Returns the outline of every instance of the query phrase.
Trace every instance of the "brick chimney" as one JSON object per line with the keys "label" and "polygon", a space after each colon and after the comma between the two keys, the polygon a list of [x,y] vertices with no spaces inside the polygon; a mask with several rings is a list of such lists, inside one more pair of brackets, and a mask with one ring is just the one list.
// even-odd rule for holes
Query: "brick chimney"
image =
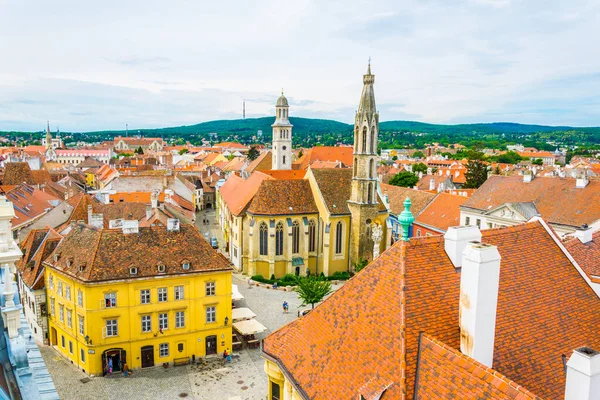
{"label": "brick chimney", "polygon": [[573,233],[573,236],[577,238],[584,244],[591,242],[593,239],[593,232],[592,228],[587,226],[587,224],[584,224]]}
{"label": "brick chimney", "polygon": [[492,367],[494,348],[496,316],[501,258],[496,246],[482,243],[471,242],[464,248],[461,274],[459,312],[460,334],[460,351],[489,367]]}
{"label": "brick chimney", "polygon": [[600,399],[600,352],[588,347],[582,347],[574,350],[566,365],[567,370],[565,395],[564,400],[589,400]]}
{"label": "brick chimney", "polygon": [[481,233],[476,226],[458,226],[454,227],[450,227],[444,235],[444,243],[445,251],[455,267],[456,268],[460,268],[462,264],[462,255],[465,248],[470,241],[479,242],[481,239]]}

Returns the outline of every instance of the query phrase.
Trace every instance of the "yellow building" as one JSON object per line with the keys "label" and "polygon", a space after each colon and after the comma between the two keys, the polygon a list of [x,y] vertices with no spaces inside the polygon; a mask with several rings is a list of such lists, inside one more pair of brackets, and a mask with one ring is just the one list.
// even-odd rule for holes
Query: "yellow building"
{"label": "yellow building", "polygon": [[124,363],[134,369],[169,363],[186,363],[191,359],[217,354],[231,347],[231,268],[227,260],[209,246],[194,226],[178,225],[178,220],[170,220],[167,227],[161,226],[138,228],[135,222],[125,223],[123,229],[98,229],[82,224],[74,226],[46,262],[45,279],[48,299],[50,344],[62,355],[90,375],[105,375],[111,366],[113,372],[121,370]]}

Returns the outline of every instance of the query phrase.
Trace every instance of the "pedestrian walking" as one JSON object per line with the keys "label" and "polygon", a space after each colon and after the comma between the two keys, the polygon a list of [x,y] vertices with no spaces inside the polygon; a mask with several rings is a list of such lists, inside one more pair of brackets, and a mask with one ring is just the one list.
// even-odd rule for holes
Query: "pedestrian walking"
{"label": "pedestrian walking", "polygon": [[113,364],[112,357],[109,357],[108,360],[108,373],[111,374],[112,374],[113,370]]}
{"label": "pedestrian walking", "polygon": [[283,312],[286,313],[288,312],[289,306],[287,302],[288,301],[284,301],[282,307],[283,305]]}
{"label": "pedestrian walking", "polygon": [[127,377],[129,375],[130,371],[128,366],[125,362],[122,369],[124,377]]}

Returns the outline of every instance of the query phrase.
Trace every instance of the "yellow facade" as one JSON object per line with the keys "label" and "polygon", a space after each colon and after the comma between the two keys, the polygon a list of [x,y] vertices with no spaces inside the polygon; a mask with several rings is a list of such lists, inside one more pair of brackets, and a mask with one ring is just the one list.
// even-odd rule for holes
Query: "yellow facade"
{"label": "yellow facade", "polygon": [[[219,353],[231,348],[232,337],[231,320],[231,272],[210,272],[131,279],[107,282],[89,283],[74,279],[53,268],[46,268],[45,277],[48,303],[50,343],[66,358],[90,375],[101,375],[107,372],[109,360],[113,362],[113,372],[119,371],[124,361],[132,369],[177,362]],[[161,330],[158,323],[166,323],[166,327]],[[112,329],[116,320],[116,332]]]}
{"label": "yellow facade", "polygon": [[85,174],[87,187],[88,186],[96,189],[96,176],[95,174],[90,172],[86,172]]}
{"label": "yellow facade", "polygon": [[264,366],[265,371],[268,377],[268,395],[267,399],[270,400],[276,398],[288,400],[302,400],[303,398],[296,390],[289,379],[286,378],[277,364],[267,359]]}

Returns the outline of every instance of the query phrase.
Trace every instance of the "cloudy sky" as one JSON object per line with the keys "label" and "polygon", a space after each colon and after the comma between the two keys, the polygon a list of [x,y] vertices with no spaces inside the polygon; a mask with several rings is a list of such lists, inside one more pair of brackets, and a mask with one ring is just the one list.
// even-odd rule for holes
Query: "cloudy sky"
{"label": "cloudy sky", "polygon": [[113,129],[173,126],[217,119],[241,117],[242,99],[246,99],[247,117],[274,115],[274,103],[282,87],[291,104],[292,116],[328,118],[351,122],[358,102],[367,61],[371,57],[381,121],[400,119],[437,123],[509,121],[553,125],[598,126],[600,121],[600,5],[597,0],[542,1],[537,0],[395,0],[193,1],[126,1],[0,0],[0,130],[41,130],[49,119],[53,128],[59,125],[62,131]]}

